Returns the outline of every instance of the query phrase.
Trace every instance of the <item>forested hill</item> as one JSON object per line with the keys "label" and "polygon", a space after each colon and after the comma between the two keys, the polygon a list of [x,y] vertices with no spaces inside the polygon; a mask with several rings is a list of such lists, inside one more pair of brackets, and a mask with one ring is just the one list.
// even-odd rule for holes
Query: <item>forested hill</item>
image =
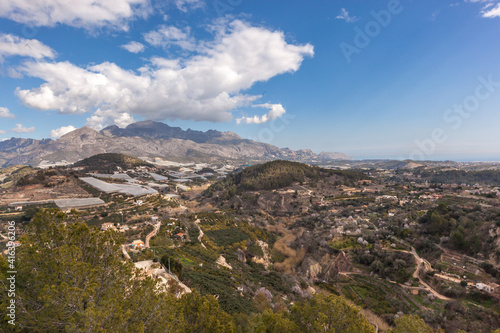
{"label": "forested hill", "polygon": [[84,167],[86,172],[92,171],[106,173],[113,173],[114,171],[118,171],[118,167],[124,170],[130,169],[134,168],[138,166],[145,166],[152,167],[153,165],[142,160],[138,158],[127,155],[115,153],[106,153],[104,154],[100,154],[89,157],[75,163],[74,166],[77,167]]}
{"label": "forested hill", "polygon": [[246,191],[273,190],[289,186],[296,182],[303,182],[307,180],[316,180],[335,175],[341,176],[350,180],[359,180],[368,178],[362,172],[350,170],[329,170],[318,167],[300,163],[282,160],[278,160],[249,167],[239,172],[229,175],[223,180],[214,184],[209,188],[208,192],[211,193],[233,187],[239,192]]}

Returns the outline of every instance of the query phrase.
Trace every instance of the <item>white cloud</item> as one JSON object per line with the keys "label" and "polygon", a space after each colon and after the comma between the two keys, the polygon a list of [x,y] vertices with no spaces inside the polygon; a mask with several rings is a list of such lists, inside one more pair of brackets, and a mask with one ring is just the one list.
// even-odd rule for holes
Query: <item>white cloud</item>
{"label": "white cloud", "polygon": [[124,49],[132,53],[136,54],[144,51],[145,47],[143,44],[135,41],[132,41],[128,43],[121,46]]}
{"label": "white cloud", "polygon": [[26,75],[39,78],[45,81],[41,86],[28,90],[17,89],[17,95],[26,106],[41,110],[56,110],[60,113],[72,114],[96,111],[89,120],[95,128],[101,121],[119,123],[125,123],[135,116],[153,120],[182,119],[213,121],[229,121],[232,117],[232,110],[238,107],[247,105],[261,97],[243,93],[257,82],[266,81],[277,75],[298,70],[304,58],[314,54],[312,44],[294,45],[286,42],[284,34],[279,31],[272,31],[259,27],[253,27],[244,22],[237,20],[232,22],[226,30],[218,34],[213,42],[200,44],[198,54],[184,59],[176,59],[152,58],[149,64],[139,69],[139,73],[125,70],[115,64],[107,62],[82,68],[67,62],[50,63],[27,61],[19,70]]}
{"label": "white cloud", "polygon": [[358,20],[358,17],[354,16],[350,16],[349,12],[344,8],[341,8],[341,10],[338,16],[336,16],[336,19],[340,19],[350,23],[354,22]]}
{"label": "white cloud", "polygon": [[62,136],[75,130],[77,129],[74,126],[70,125],[69,126],[65,126],[55,129],[50,132],[50,136],[52,139],[56,139]]}
{"label": "white cloud", "polygon": [[21,124],[16,124],[16,127],[10,130],[16,133],[30,133],[35,131],[35,127],[26,128]]}
{"label": "white cloud", "polygon": [[202,8],[204,8],[205,4],[206,3],[202,0],[175,0],[175,4],[178,9],[183,12],[187,12],[189,10],[194,10]]}
{"label": "white cloud", "polygon": [[482,8],[480,13],[482,17],[487,18],[493,18],[500,17],[500,4],[498,1],[494,0],[464,0],[465,2],[474,3],[487,3]]}
{"label": "white cloud", "polygon": [[0,118],[15,118],[15,116],[10,112],[8,108],[4,107],[0,107]]}
{"label": "white cloud", "polygon": [[254,115],[253,117],[243,117],[235,120],[238,125],[242,123],[249,124],[258,124],[265,123],[269,121],[273,120],[282,116],[286,113],[286,111],[281,104],[276,104],[267,103],[263,104],[253,105],[255,107],[266,108],[270,110],[268,113],[261,116]]}
{"label": "white cloud", "polygon": [[5,57],[14,56],[18,56],[29,57],[37,59],[48,58],[53,58],[56,56],[56,52],[49,47],[35,39],[27,39],[16,36],[10,34],[6,34],[0,33],[0,63]]}
{"label": "white cloud", "polygon": [[108,105],[111,109],[126,110],[131,105],[139,106],[134,99],[141,98],[140,94],[145,93],[152,80],[146,76],[138,76],[119,67],[115,64],[107,62],[84,69],[67,62],[50,63],[38,62],[27,62],[20,69],[27,75],[40,78],[48,82],[38,88],[30,90],[23,90],[17,89],[16,92],[24,104],[32,108],[43,110],[56,110],[60,113],[67,114],[80,114],[88,112],[102,105]]}
{"label": "white cloud", "polygon": [[[0,134],[6,134],[6,131],[2,130],[0,130]],[[4,140],[3,138],[2,141]]]}
{"label": "white cloud", "polygon": [[483,18],[484,17],[487,18],[491,18],[500,17],[500,3],[497,3],[495,7],[494,5],[493,7],[488,5],[484,7],[481,13]]}
{"label": "white cloud", "polygon": [[122,30],[128,30],[128,21],[138,17],[146,17],[151,10],[150,4],[148,0],[67,0],[63,1],[55,0],[29,0],[5,1],[0,1],[0,16],[17,22],[35,26],[49,26],[53,27],[57,24],[63,24],[79,28],[90,29],[105,27],[109,27]]}
{"label": "white cloud", "polygon": [[173,26],[169,26],[161,25],[158,29],[144,34],[144,38],[146,42],[153,46],[160,47],[164,47],[177,46],[183,49],[193,51],[196,47],[196,42],[194,38],[190,37],[190,29],[186,28],[182,30],[178,28]]}
{"label": "white cloud", "polygon": [[97,130],[100,130],[110,125],[115,125],[121,128],[123,128],[137,121],[129,114],[125,113],[116,112],[112,110],[104,110],[98,109],[91,117],[87,118],[87,126],[91,127]]}

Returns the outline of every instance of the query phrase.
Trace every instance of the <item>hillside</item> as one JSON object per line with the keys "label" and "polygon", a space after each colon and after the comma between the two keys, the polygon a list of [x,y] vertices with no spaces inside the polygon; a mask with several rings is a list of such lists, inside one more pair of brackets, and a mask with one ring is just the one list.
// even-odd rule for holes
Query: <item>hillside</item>
{"label": "hillside", "polygon": [[[2,235],[6,231],[7,221],[15,220],[28,234],[19,250],[20,266],[24,283],[19,285],[20,303],[29,298],[40,300],[33,304],[48,311],[23,310],[19,325],[32,325],[31,318],[46,331],[53,331],[52,322],[67,304],[79,304],[66,289],[69,282],[74,290],[85,289],[89,282],[75,280],[73,276],[87,276],[85,269],[90,267],[96,271],[91,282],[106,288],[112,285],[110,293],[98,291],[103,303],[84,300],[82,306],[68,321],[75,327],[88,325],[88,320],[111,331],[127,331],[115,326],[125,323],[119,317],[115,323],[98,321],[102,316],[85,317],[89,304],[94,312],[107,316],[106,310],[111,306],[137,319],[138,326],[144,324],[144,331],[193,331],[191,319],[207,311],[191,305],[210,301],[215,317],[232,326],[231,332],[278,332],[277,323],[289,325],[282,332],[308,332],[303,306],[314,306],[306,311],[313,322],[321,311],[329,319],[344,311],[332,310],[344,298],[361,309],[358,318],[365,318],[379,333],[414,332],[399,324],[403,314],[414,314],[412,325],[419,323],[419,332],[457,332],[459,328],[468,332],[491,333],[499,327],[500,300],[497,286],[499,277],[500,207],[494,186],[452,186],[430,183],[416,177],[422,170],[417,168],[380,170],[368,169],[335,170],[288,161],[280,160],[240,168],[222,164],[159,168],[153,172],[166,176],[173,174],[180,179],[197,174],[207,176],[186,181],[186,189],[178,188],[176,180],[166,180],[167,188],[163,193],[134,198],[123,193],[105,193],[79,185],[80,170],[63,167],[41,170],[21,179],[0,197],[0,219],[4,218]],[[107,205],[91,206],[65,216],[60,210],[33,218],[35,229],[29,229],[28,223],[41,205],[13,211],[7,204],[15,201],[64,198],[86,198],[90,195],[101,198]],[[178,299],[159,297],[149,288],[136,288],[130,272],[122,275],[123,260],[160,279],[155,281],[170,294],[184,295]],[[140,160],[121,154],[101,154],[77,163],[83,167],[129,168],[144,163]],[[61,220],[59,235],[69,232],[67,237],[59,237],[47,250],[47,229],[39,223],[49,223],[53,218]],[[52,290],[56,298],[70,300],[63,302],[41,299],[46,283],[60,274],[59,267],[67,271]],[[79,248],[81,232],[86,232],[80,257],[65,260],[65,265],[57,265],[71,249],[64,248],[68,243]],[[167,312],[178,318],[175,327],[167,326],[173,321],[163,316]],[[31,277],[33,263],[46,269]],[[221,331],[220,326],[205,326],[205,331]],[[141,314],[142,309],[157,319],[153,322]],[[137,179],[147,179],[146,172],[136,171]],[[149,303],[146,307],[137,306],[136,298]],[[35,287],[26,289],[24,285],[32,285],[32,278],[40,282]],[[98,242],[96,248],[88,247],[89,240]],[[113,295],[122,294],[126,290],[125,298],[114,299]],[[117,256],[100,256],[100,250]],[[68,329],[65,319],[61,319],[60,326]],[[38,262],[40,257],[47,265],[42,267]],[[176,277],[167,274],[168,266]],[[110,277],[106,269],[117,273]],[[89,300],[97,296],[90,291]],[[128,331],[141,331],[139,326]],[[101,284],[103,275],[108,284]],[[118,247],[102,249],[106,245]],[[56,312],[48,312],[50,305]]]}
{"label": "hillside", "polygon": [[0,187],[5,188],[15,183],[20,179],[28,175],[35,173],[34,169],[28,166],[20,165],[14,165],[0,170]]}
{"label": "hillside", "polygon": [[330,170],[295,162],[281,160],[277,160],[249,167],[237,173],[231,174],[223,180],[213,185],[209,188],[209,192],[218,191],[233,188],[238,192],[247,191],[272,190],[289,186],[296,182],[303,182],[307,180],[317,180],[334,175],[339,175],[352,180],[359,180],[365,178],[362,173],[354,171],[348,171]]}
{"label": "hillside", "polygon": [[120,169],[125,170],[132,169],[139,166],[143,166],[152,167],[153,165],[142,160],[138,158],[127,155],[114,153],[105,153],[92,156],[84,159],[74,164],[75,167],[83,167],[86,172],[94,171],[95,172],[108,173],[112,173]]}
{"label": "hillside", "polygon": [[[200,332],[319,332],[309,328],[315,325],[329,332],[350,332],[371,333],[375,331],[363,314],[361,309],[351,304],[343,297],[320,293],[306,297],[293,296],[293,303],[277,292],[274,297],[269,290],[256,284],[246,284],[244,293],[234,293],[234,300],[249,299],[250,289],[257,290],[249,303],[251,307],[249,313],[231,313],[222,304],[223,295],[204,294],[196,290],[179,298],[174,297],[176,290],[175,284],[162,286],[158,280],[147,276],[121,257],[121,245],[123,238],[117,233],[100,231],[83,223],[68,221],[70,216],[54,211],[45,211],[36,215],[33,223],[27,226],[23,245],[16,252],[19,259],[16,267],[22,280],[16,290],[15,306],[19,305],[15,324],[19,331],[53,332],[60,331],[88,331],[113,332],[173,332],[177,333]],[[421,319],[411,316],[404,316],[396,325],[396,332],[408,332],[405,327],[412,327],[419,332],[433,332]],[[191,273],[191,279],[198,277],[208,288],[226,280],[231,281],[229,269],[214,269],[219,275],[206,277],[201,269],[198,274]],[[244,262],[240,264],[254,274],[251,279],[274,281],[272,274],[266,273],[260,265],[248,261],[251,265]],[[7,280],[8,261],[0,255],[0,278]],[[72,257],[66,254],[76,248],[80,249]],[[8,299],[4,296],[0,301],[5,305]],[[201,249],[192,245],[186,248]],[[296,290],[302,292],[297,285]]]}
{"label": "hillside", "polygon": [[230,174],[224,179],[213,184],[203,193],[206,199],[221,209],[230,208],[244,210],[269,210],[287,215],[300,214],[310,209],[311,203],[321,201],[321,197],[330,197],[341,191],[340,186],[351,186],[369,178],[369,177],[360,171],[354,170],[332,170],[289,161],[278,160],[249,167],[241,171]]}
{"label": "hillside", "polygon": [[221,189],[235,186],[238,191],[250,190],[254,191],[261,190],[269,190],[276,189],[291,185],[294,182],[299,182],[303,181],[307,178],[318,178],[329,174],[329,171],[316,167],[312,167],[301,163],[279,160],[253,166],[248,168],[240,172],[230,175],[224,180],[214,185],[215,189]]}

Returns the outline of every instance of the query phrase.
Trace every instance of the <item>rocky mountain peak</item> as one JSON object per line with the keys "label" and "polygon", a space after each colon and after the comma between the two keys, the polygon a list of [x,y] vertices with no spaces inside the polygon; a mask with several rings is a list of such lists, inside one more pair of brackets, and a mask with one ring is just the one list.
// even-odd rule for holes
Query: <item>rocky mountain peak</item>
{"label": "rocky mountain peak", "polygon": [[120,128],[116,126],[110,126],[105,128],[100,132],[104,135],[112,135],[122,137],[139,137],[151,139],[177,139],[188,140],[200,143],[205,143],[220,139],[241,139],[239,136],[231,132],[220,132],[216,130],[209,130],[205,132],[191,129],[184,130],[179,127],[172,127],[164,123],[148,120],[134,123],[129,125],[125,128]]}
{"label": "rocky mountain peak", "polygon": [[94,139],[98,136],[100,136],[99,132],[89,127],[85,126],[84,127],[77,129],[62,136],[56,141],[58,142],[71,141],[73,142],[78,141],[84,141],[90,139]]}

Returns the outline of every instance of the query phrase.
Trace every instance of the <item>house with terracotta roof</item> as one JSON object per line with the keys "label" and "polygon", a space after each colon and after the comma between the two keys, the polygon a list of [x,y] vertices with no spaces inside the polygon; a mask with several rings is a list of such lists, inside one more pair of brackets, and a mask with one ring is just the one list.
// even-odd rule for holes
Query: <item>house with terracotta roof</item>
{"label": "house with terracotta roof", "polygon": [[134,240],[131,245],[133,248],[138,249],[142,249],[140,250],[144,249],[145,244],[144,243],[143,241],[139,239],[140,240]]}

